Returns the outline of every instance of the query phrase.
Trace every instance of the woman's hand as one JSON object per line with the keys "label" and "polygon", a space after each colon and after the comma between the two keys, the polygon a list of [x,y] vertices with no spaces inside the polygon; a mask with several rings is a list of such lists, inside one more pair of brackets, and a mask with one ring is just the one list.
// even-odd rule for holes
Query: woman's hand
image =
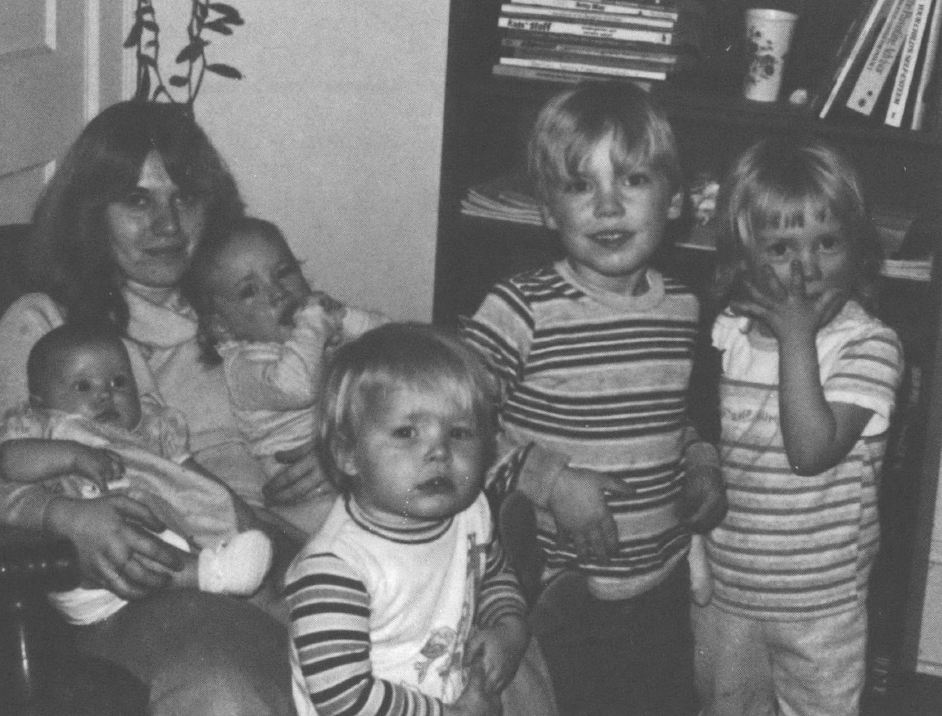
{"label": "woman's hand", "polygon": [[276,453],[276,460],[287,466],[279,474],[269,480],[263,487],[263,494],[268,505],[290,505],[325,494],[333,492],[333,486],[322,476],[313,443],[308,443],[297,448]]}
{"label": "woman's hand", "polygon": [[147,506],[126,495],[109,494],[90,500],[80,500],[61,497],[53,498],[46,511],[45,528],[52,533],[69,539],[77,549],[83,581],[105,588],[126,599],[140,598],[167,585],[173,573],[183,569],[183,553],[164,542],[153,533],[162,531],[165,527]]}
{"label": "woman's hand", "polygon": [[529,639],[529,632],[523,618],[508,615],[500,619],[495,623],[474,633],[468,641],[465,653],[466,666],[479,662],[483,671],[485,690],[494,693],[501,693],[513,678],[526,650]]}
{"label": "woman's hand", "polygon": [[75,442],[69,442],[73,449],[73,466],[76,472],[94,482],[102,493],[108,492],[108,485],[121,479],[124,474],[124,465],[120,456],[109,450],[91,447]]}
{"label": "woman's hand", "polygon": [[486,688],[484,670],[481,663],[478,659],[470,665],[468,678],[464,689],[455,702],[449,705],[445,705],[443,709],[445,716],[502,716],[502,706],[499,693]]}

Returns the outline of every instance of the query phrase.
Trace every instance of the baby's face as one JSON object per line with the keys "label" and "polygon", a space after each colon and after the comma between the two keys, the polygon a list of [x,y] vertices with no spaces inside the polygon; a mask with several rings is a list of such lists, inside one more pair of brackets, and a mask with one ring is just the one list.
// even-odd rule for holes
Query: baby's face
{"label": "baby's face", "polygon": [[549,228],[559,233],[571,268],[588,284],[606,291],[626,295],[637,292],[644,272],[664,238],[668,221],[680,217],[683,196],[672,189],[664,173],[644,164],[630,167],[617,166],[613,159],[618,153],[613,135],[609,134],[598,142],[583,160],[578,173],[568,184],[552,190],[544,208],[544,221]]}
{"label": "baby's face", "polygon": [[61,355],[56,367],[47,375],[39,395],[32,396],[39,406],[79,415],[97,422],[116,425],[131,431],[140,421],[140,406],[137,388],[126,353],[116,345],[97,344],[72,348]]}
{"label": "baby's face", "polygon": [[243,341],[284,343],[290,336],[295,314],[312,293],[302,274],[298,262],[284,243],[257,233],[243,232],[231,240],[218,255],[208,278],[207,288],[212,294],[216,320],[223,338]]}

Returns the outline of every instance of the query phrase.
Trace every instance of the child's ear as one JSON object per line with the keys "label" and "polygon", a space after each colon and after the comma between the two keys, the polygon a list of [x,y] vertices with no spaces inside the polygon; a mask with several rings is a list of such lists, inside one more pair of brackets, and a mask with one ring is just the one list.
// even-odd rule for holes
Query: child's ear
{"label": "child's ear", "polygon": [[682,191],[679,191],[672,196],[668,211],[668,220],[675,220],[680,218],[683,212],[685,196]]}
{"label": "child's ear", "polygon": [[544,203],[540,209],[544,225],[550,230],[554,231],[558,230],[558,223],[548,208]]}
{"label": "child's ear", "polygon": [[352,447],[347,445],[346,441],[336,440],[331,448],[334,461],[339,470],[349,477],[355,477],[358,472]]}

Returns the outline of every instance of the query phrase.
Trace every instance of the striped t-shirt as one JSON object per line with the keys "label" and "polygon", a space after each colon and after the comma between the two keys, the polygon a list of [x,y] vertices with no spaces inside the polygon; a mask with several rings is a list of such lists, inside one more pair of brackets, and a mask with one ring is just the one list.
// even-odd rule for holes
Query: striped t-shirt
{"label": "striped t-shirt", "polygon": [[861,437],[841,463],[815,476],[798,476],[791,470],[785,451],[779,417],[779,358],[777,341],[746,332],[746,318],[721,314],[713,328],[713,345],[723,353],[721,460],[729,507],[725,520],[709,534],[708,553],[715,582],[714,603],[721,609],[752,618],[790,620],[821,617],[851,609],[865,601],[869,571],[879,543],[877,487],[886,445],[886,433],[903,367],[902,348],[893,331],[850,301],[832,322],[818,333],[817,342],[821,379],[826,401],[858,405],[874,412]]}
{"label": "striped t-shirt", "polygon": [[623,599],[639,594],[660,582],[687,551],[690,533],[678,523],[674,507],[682,484],[682,456],[691,435],[686,422],[688,385],[697,330],[698,300],[685,286],[650,269],[647,273],[648,290],[643,295],[623,297],[594,291],[580,282],[564,261],[551,266],[527,272],[495,285],[475,315],[464,323],[465,336],[484,353],[502,387],[501,426],[513,445],[535,444],[534,451],[549,451],[559,456],[559,462],[616,476],[636,489],[632,497],[608,496],[607,503],[618,525],[619,551],[607,562],[578,562],[571,545],[558,546],[555,523],[546,508],[546,488],[539,474],[521,477],[519,487],[537,503],[539,536],[549,573],[576,565],[589,576],[591,590],[602,599]]}

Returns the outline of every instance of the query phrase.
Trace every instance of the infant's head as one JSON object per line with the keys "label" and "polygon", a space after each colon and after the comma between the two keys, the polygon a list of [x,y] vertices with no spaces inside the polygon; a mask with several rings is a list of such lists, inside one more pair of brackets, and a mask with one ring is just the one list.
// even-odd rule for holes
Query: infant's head
{"label": "infant's head", "polygon": [[290,337],[296,312],[305,304],[311,294],[311,290],[281,231],[273,223],[253,217],[245,217],[234,222],[219,236],[207,237],[198,248],[183,286],[185,295],[199,316],[201,339],[204,350],[211,359],[215,346],[225,341],[274,342],[282,343]]}
{"label": "infant's head", "polygon": [[140,422],[141,411],[138,393],[127,350],[118,334],[111,329],[67,324],[52,330],[37,341],[29,355],[27,365],[27,378],[31,404],[35,407],[55,410],[80,415],[96,422],[116,425],[131,430]]}

